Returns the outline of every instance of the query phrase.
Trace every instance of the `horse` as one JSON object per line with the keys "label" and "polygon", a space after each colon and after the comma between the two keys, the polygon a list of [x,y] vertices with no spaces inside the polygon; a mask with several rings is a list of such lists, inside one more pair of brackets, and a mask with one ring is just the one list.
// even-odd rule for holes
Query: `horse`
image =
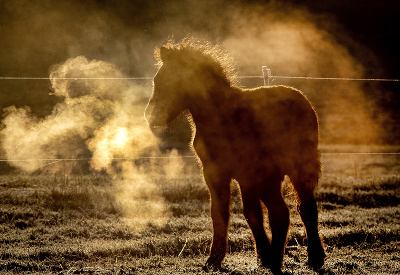
{"label": "horse", "polygon": [[[257,254],[262,266],[268,268],[275,274],[281,274],[281,270],[289,225],[289,211],[281,192],[282,183],[285,175],[289,177],[300,201],[299,210],[302,221],[305,225],[308,241],[308,264],[315,269],[323,267],[326,256],[318,231],[318,214],[314,190],[317,185],[321,170],[318,147],[319,139],[318,119],[315,110],[303,93],[296,89],[285,86],[272,86],[249,89],[244,89],[236,84],[230,60],[221,46],[202,43],[188,39],[175,44],[171,42],[155,50],[155,55],[160,64],[153,81],[153,91],[145,111],[145,118],[152,129],[163,129],[182,114],[187,115],[192,125],[193,136],[191,146],[199,161],[211,198],[211,213],[213,229],[213,237],[209,256],[203,268],[207,271],[223,270],[222,264],[227,248],[227,236],[230,213],[231,180],[238,182],[242,199],[243,213],[252,232]],[[267,236],[264,226],[263,207],[267,207],[272,239]]]}

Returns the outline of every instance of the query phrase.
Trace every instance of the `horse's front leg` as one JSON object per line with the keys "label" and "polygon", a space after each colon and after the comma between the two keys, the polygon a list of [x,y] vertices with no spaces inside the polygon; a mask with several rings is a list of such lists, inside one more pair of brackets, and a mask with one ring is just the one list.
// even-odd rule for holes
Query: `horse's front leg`
{"label": "horse's front leg", "polygon": [[221,270],[221,264],[225,256],[227,247],[227,235],[230,212],[230,177],[223,177],[221,173],[218,170],[205,167],[204,172],[204,177],[209,189],[211,197],[211,213],[213,225],[213,239],[209,257],[203,269],[206,271]]}

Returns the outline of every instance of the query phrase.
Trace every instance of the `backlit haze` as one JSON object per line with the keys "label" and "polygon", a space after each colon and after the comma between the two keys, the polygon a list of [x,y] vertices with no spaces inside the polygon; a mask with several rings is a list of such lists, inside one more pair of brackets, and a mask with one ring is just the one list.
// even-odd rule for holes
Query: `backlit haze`
{"label": "backlit haze", "polygon": [[[220,44],[236,59],[237,74],[243,76],[261,75],[261,66],[268,66],[275,76],[306,76],[348,78],[376,78],[388,76],[377,53],[351,36],[332,14],[312,12],[305,7],[278,1],[241,2],[237,1],[143,1],[139,3],[128,1],[49,1],[6,0],[0,3],[0,58],[0,77],[49,77],[49,80],[32,80],[26,79],[0,80],[0,105],[3,117],[0,130],[1,158],[10,160],[9,165],[30,173],[34,172],[53,173],[66,167],[56,159],[89,159],[89,170],[104,172],[113,177],[115,203],[124,218],[137,232],[149,223],[161,225],[169,218],[169,210],[165,209],[159,186],[148,178],[149,173],[160,172],[172,176],[185,167],[176,150],[159,150],[160,141],[151,132],[143,116],[144,109],[151,92],[151,79],[123,79],[130,77],[154,76],[156,69],[153,54],[155,47],[164,45],[170,38],[177,41],[189,35]],[[303,91],[314,105],[320,118],[322,144],[379,144],[392,141],[393,126],[398,118],[381,103],[397,101],[393,88],[370,82],[275,79],[270,84],[291,85]],[[134,159],[172,155],[173,157],[152,166],[151,158],[146,165],[136,165]],[[262,86],[262,78],[244,79],[241,85],[248,87]],[[78,171],[82,162],[70,162],[69,172]],[[2,163],[1,169],[9,169]]]}

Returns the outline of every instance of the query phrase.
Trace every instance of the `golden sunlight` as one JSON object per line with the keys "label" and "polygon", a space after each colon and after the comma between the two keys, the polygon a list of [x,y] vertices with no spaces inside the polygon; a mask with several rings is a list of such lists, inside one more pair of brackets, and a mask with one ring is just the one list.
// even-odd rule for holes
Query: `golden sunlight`
{"label": "golden sunlight", "polygon": [[123,149],[128,142],[128,133],[126,128],[124,127],[120,127],[118,128],[117,128],[113,138],[110,142],[113,148],[120,150]]}

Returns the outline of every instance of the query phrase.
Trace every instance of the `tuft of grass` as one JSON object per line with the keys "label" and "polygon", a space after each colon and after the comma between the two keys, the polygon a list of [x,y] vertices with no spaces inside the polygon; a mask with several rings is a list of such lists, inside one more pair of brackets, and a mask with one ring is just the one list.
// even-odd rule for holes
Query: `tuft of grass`
{"label": "tuft of grass", "polygon": [[365,180],[356,180],[347,178],[342,180],[336,179],[329,179],[323,178],[317,190],[316,195],[317,200],[327,205],[343,205],[341,206],[357,205],[366,208],[371,208],[400,205],[400,178],[397,176],[388,176],[390,177],[372,178]]}
{"label": "tuft of grass", "polygon": [[166,180],[161,178],[162,182],[163,181],[160,185],[162,186],[162,194],[166,201],[173,203],[179,203],[187,201],[191,201],[208,202],[209,200],[209,193],[207,188],[201,177],[199,176],[186,177],[182,176],[183,177],[178,177],[165,181]]}

